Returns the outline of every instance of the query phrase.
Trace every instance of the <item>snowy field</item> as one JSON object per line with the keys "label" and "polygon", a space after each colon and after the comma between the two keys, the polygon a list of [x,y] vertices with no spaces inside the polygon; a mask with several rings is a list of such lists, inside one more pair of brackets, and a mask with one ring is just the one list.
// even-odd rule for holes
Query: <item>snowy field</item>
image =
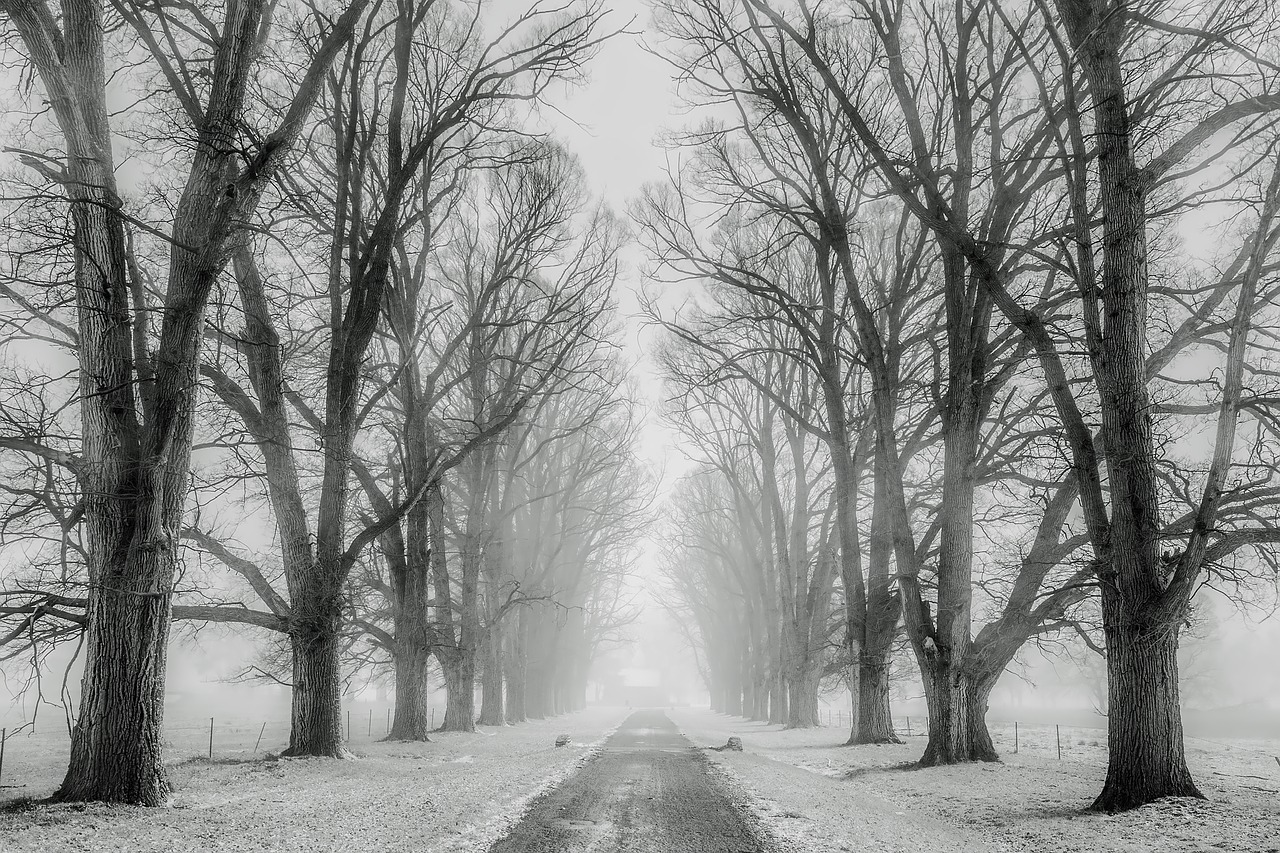
{"label": "snowy field", "polygon": [[[1062,727],[1063,759],[1059,760],[1054,726],[1021,726],[1015,755],[1012,725],[992,729],[1004,762],[916,771],[901,767],[919,756],[925,740],[917,735],[901,746],[840,747],[846,733],[838,727],[791,731],[687,707],[666,712],[697,746],[721,745],[732,735],[743,737],[745,752],[707,752],[714,771],[783,850],[799,853],[1004,853],[1009,850],[1036,853],[1280,853],[1280,742],[1188,740],[1189,760],[1208,801],[1165,801],[1117,817],[1082,813],[1104,778],[1105,740],[1099,730]],[[246,725],[218,730],[214,762],[192,756],[207,749],[207,733],[195,725],[175,727],[171,743],[174,808],[150,809],[93,805],[22,808],[21,799],[47,797],[59,783],[65,760],[65,735],[15,736],[6,752],[3,783],[0,793],[0,851],[7,853],[82,851],[419,851],[442,853],[484,850],[520,817],[531,799],[571,773],[631,711],[621,708],[594,708],[564,717],[466,734],[438,734],[430,744],[377,743],[353,725],[352,761],[254,759],[251,746],[259,731]],[[556,735],[570,733],[572,746],[554,749]],[[280,748],[269,735],[261,750]]]}
{"label": "snowy field", "polygon": [[[503,728],[483,728],[475,734],[441,733],[424,745],[353,740],[354,760],[191,759],[200,749],[199,733],[193,727],[190,742],[175,744],[171,770],[175,791],[174,808],[152,809],[97,805],[74,805],[25,809],[14,798],[41,798],[53,792],[65,767],[65,749],[38,752],[11,739],[3,780],[26,779],[26,787],[0,789],[0,851],[7,853],[62,853],[66,851],[190,851],[307,851],[311,853],[346,851],[409,851],[416,853],[454,853],[484,849],[516,820],[532,798],[570,773],[631,712],[622,708],[593,708],[570,715]],[[572,735],[570,747],[556,749],[553,742],[560,732]]]}
{"label": "snowy field", "polygon": [[901,746],[840,747],[848,732],[833,728],[790,731],[700,709],[678,709],[667,713],[698,746],[722,745],[731,734],[743,738],[744,752],[708,753],[718,771],[772,835],[789,848],[807,853],[874,850],[878,853],[985,853],[989,851],[1026,851],[1030,853],[1280,853],[1280,741],[1207,741],[1188,738],[1188,760],[1207,801],[1168,800],[1117,816],[1082,813],[1101,788],[1105,772],[1105,732],[1062,727],[1063,759],[1059,760],[1054,726],[1019,727],[1019,753],[1013,754],[1013,726],[994,726],[992,735],[1003,757],[1002,763],[916,770],[902,768],[922,753],[925,739],[917,735]]}

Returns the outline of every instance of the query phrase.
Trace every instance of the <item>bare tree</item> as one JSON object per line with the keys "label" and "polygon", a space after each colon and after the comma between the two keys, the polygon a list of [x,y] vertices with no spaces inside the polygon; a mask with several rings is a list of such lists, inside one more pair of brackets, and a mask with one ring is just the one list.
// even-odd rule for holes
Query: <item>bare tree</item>
{"label": "bare tree", "polygon": [[[634,541],[644,523],[645,481],[632,460],[636,430],[630,407],[621,397],[621,373],[605,349],[578,363],[574,371],[548,389],[506,435],[498,475],[501,481],[485,557],[485,630],[481,722],[499,724],[551,713],[584,706],[587,670],[600,647],[628,621],[625,575],[634,554]],[[531,688],[527,672],[532,661],[537,673]]]}
{"label": "bare tree", "polygon": [[[955,182],[937,171],[935,157],[912,115],[943,111],[972,140],[980,115],[947,92],[928,93],[920,106],[900,38],[904,27],[932,27],[937,20],[904,4],[863,5],[889,70],[886,80],[911,140],[909,157],[900,155],[896,138],[882,132],[881,109],[869,110],[868,88],[851,76],[866,60],[848,39],[852,23],[802,3],[794,20],[759,0],[748,2],[789,40],[832,91],[889,189],[954,251],[986,295],[1033,351],[1063,431],[1087,526],[1093,576],[1101,589],[1109,666],[1109,776],[1095,808],[1128,809],[1164,795],[1199,795],[1186,767],[1178,707],[1177,630],[1209,558],[1270,540],[1265,529],[1228,533],[1215,529],[1236,442],[1251,311],[1274,244],[1271,191],[1261,192],[1256,224],[1217,280],[1183,301],[1183,319],[1153,354],[1149,341],[1152,299],[1150,239],[1160,224],[1206,196],[1194,189],[1179,193],[1175,184],[1200,174],[1214,151],[1238,153],[1218,187],[1235,187],[1258,160],[1242,146],[1271,124],[1280,101],[1265,47],[1277,21],[1264,4],[1197,5],[1175,24],[1157,4],[1065,3],[1035,6],[1016,22],[997,4],[958,4],[956,20],[988,43],[999,43],[1011,69],[1034,87],[1037,111],[991,105],[983,116],[993,131],[985,143],[997,192],[1028,198],[1014,187],[1040,188],[1053,215],[1026,223],[1018,240],[999,243],[978,232],[949,190]],[[1151,390],[1171,356],[1209,334],[1226,351],[1215,447],[1188,525],[1176,533],[1183,546],[1162,556],[1161,545],[1171,534],[1161,492]],[[1020,280],[1028,265],[1039,265],[1050,256],[1050,291],[1024,293]],[[1019,123],[1032,155],[1016,157],[1002,140]],[[1232,297],[1236,318],[1219,324],[1209,319]],[[1061,306],[1069,306],[1070,335],[1059,334]],[[1211,83],[1225,72],[1234,78],[1227,90]],[[1088,358],[1082,366],[1070,354],[1082,347]],[[1099,416],[1096,431],[1087,414],[1094,404]]]}
{"label": "bare tree", "polygon": [[172,220],[157,227],[171,246],[155,350],[135,299],[143,285],[131,269],[124,211],[117,187],[107,95],[107,38],[102,1],[67,0],[58,15],[42,0],[16,0],[0,5],[38,79],[61,137],[60,149],[27,160],[63,193],[74,227],[73,240],[82,445],[77,473],[83,493],[88,577],[86,666],[68,773],[56,797],[67,800],[101,800],[157,805],[170,799],[160,748],[165,660],[177,544],[187,492],[194,401],[205,307],[234,243],[300,131],[318,97],[330,62],[350,37],[366,3],[354,2],[336,21],[320,21],[318,46],[274,128],[262,134],[246,126],[247,100],[259,56],[271,42],[269,3],[229,1],[220,24],[203,19],[213,55],[205,76],[195,77],[179,45],[144,38],[151,12],[122,4],[121,15],[138,29],[185,115],[194,139],[185,183],[173,206]]}
{"label": "bare tree", "polygon": [[585,708],[587,680],[592,661],[602,650],[622,639],[621,633],[635,617],[628,580],[637,553],[636,542],[649,521],[649,482],[634,460],[635,428],[630,407],[612,396],[608,383],[593,389],[590,381],[580,383],[578,390],[558,396],[525,442],[526,454],[516,473],[516,499],[512,501],[511,538],[503,552],[511,562],[509,574],[487,592],[509,611],[517,623],[506,630],[511,655],[496,662],[506,676],[509,721]]}
{"label": "bare tree", "polygon": [[[386,518],[411,483],[425,483],[426,499],[381,534],[381,547],[390,568],[389,592],[398,622],[395,631],[400,657],[412,654],[418,674],[396,691],[407,702],[425,688],[425,660],[434,655],[444,668],[449,696],[444,728],[473,729],[472,686],[484,634],[482,584],[492,516],[502,517],[499,466],[506,431],[529,418],[546,394],[592,368],[605,341],[609,291],[616,273],[618,234],[607,212],[589,208],[576,162],[554,144],[538,143],[491,151],[493,168],[472,184],[452,221],[436,224],[451,249],[405,266],[406,287],[390,308],[388,405],[377,417],[392,450],[386,470],[368,464],[357,473],[375,515]],[[425,737],[426,716],[398,736]],[[406,704],[403,720],[417,719]]]}
{"label": "bare tree", "polygon": [[[405,1],[380,24],[372,22],[349,47],[340,70],[331,75],[326,107],[328,136],[316,134],[311,143],[317,168],[285,186],[285,203],[302,208],[326,262],[321,275],[327,344],[323,362],[323,398],[313,402],[287,385],[278,336],[268,311],[262,275],[247,248],[237,258],[237,280],[250,343],[242,348],[251,391],[213,365],[205,370],[222,401],[237,413],[262,453],[265,482],[284,547],[288,602],[279,594],[268,600],[273,609],[284,608],[292,651],[293,724],[289,754],[343,755],[340,712],[340,648],[345,582],[364,551],[421,504],[429,506],[434,483],[456,449],[409,443],[426,463],[406,472],[394,500],[381,500],[363,525],[351,530],[350,477],[360,465],[359,435],[378,401],[401,376],[414,377],[420,342],[410,338],[398,364],[374,386],[367,384],[369,350],[384,314],[412,335],[400,306],[412,303],[425,271],[407,252],[410,246],[429,256],[437,248],[435,232],[467,163],[496,131],[502,102],[537,98],[551,80],[576,73],[598,44],[599,11],[566,12],[533,6],[490,44],[478,43],[474,22],[455,32],[453,13],[433,3]],[[313,524],[291,446],[290,410],[320,437],[323,452]],[[475,444],[501,426],[478,419],[480,430],[462,443]],[[391,98],[371,98],[371,90],[387,84]],[[490,307],[496,290],[480,297]],[[331,203],[317,207],[316,196]]]}
{"label": "bare tree", "polygon": [[[663,353],[663,368],[672,387],[670,415],[707,467],[699,477],[720,479],[727,493],[722,511],[731,527],[720,536],[716,562],[693,560],[689,569],[722,572],[741,600],[720,604],[741,608],[748,671],[740,676],[747,695],[744,712],[754,718],[767,719],[795,727],[818,725],[817,696],[827,650],[833,587],[838,571],[828,530],[833,487],[815,422],[820,418],[821,402],[811,388],[812,374],[806,362],[790,357],[800,336],[785,322],[759,322],[771,307],[725,289],[718,309],[667,322],[675,339]],[[710,670],[717,681],[737,681],[723,676],[722,653],[711,654],[711,647],[724,641],[704,633]],[[677,580],[677,588],[697,600],[700,587]],[[741,333],[754,322],[759,325],[751,338]],[[711,493],[699,490],[695,494],[705,501]],[[690,549],[712,547],[704,541]],[[678,561],[668,572],[678,573]],[[687,506],[686,512],[706,511]]]}

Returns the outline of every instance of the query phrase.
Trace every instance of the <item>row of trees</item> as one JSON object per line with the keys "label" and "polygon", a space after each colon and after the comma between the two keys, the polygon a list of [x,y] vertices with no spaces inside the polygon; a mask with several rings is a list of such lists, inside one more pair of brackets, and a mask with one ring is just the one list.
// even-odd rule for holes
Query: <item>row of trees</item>
{"label": "row of trees", "polygon": [[[991,689],[1024,644],[1040,636],[1081,631],[1107,655],[1110,768],[1096,808],[1122,810],[1168,795],[1200,796],[1185,762],[1178,696],[1177,644],[1196,588],[1272,574],[1277,536],[1272,351],[1280,204],[1280,91],[1273,37],[1280,20],[1268,4],[1061,2],[867,0],[844,4],[697,0],[659,6],[665,50],[705,122],[686,134],[683,167],[636,205],[647,249],[664,278],[696,282],[691,299],[678,311],[651,309],[669,330],[675,418],[702,434],[702,463],[680,499],[690,530],[670,569],[697,624],[715,691],[735,662],[723,648],[750,650],[723,706],[736,710],[742,685],[756,715],[805,725],[804,711],[761,703],[761,684],[804,684],[803,660],[824,653],[833,605],[855,700],[852,742],[891,741],[886,668],[899,624],[921,674],[931,722],[922,765],[997,758],[984,719]],[[731,600],[712,592],[723,583],[742,591]]]}
{"label": "row of trees", "polygon": [[278,638],[281,654],[262,668],[292,687],[291,755],[342,756],[340,697],[345,677],[361,662],[392,669],[397,690],[393,737],[426,739],[429,660],[443,668],[448,694],[445,729],[473,730],[476,677],[483,685],[481,720],[493,724],[580,707],[590,657],[628,618],[624,585],[646,488],[630,457],[635,423],[620,376],[611,312],[621,236],[609,213],[589,199],[578,164],[512,107],[538,103],[551,85],[577,79],[606,36],[600,6],[533,6],[498,29],[475,8],[424,0],[325,4],[227,0],[219,16],[199,4],[7,0],[0,7],[31,110],[14,133],[4,229],[11,261],[0,284],[5,328],[5,550],[13,569],[0,606],[6,645],[39,658],[58,639],[83,643],[84,674],[68,772],[56,798],[162,804],[170,795],[161,754],[164,671],[172,619],[244,624]]}
{"label": "row of trees", "polygon": [[[833,516],[831,466],[823,448],[795,416],[815,417],[816,400],[800,366],[766,346],[738,362],[761,383],[748,382],[744,373],[718,371],[722,363],[714,353],[728,339],[715,335],[733,327],[730,316],[720,315],[726,324],[707,323],[708,336],[672,343],[662,355],[670,390],[675,392],[670,412],[687,444],[701,455],[704,464],[681,482],[673,498],[678,510],[664,561],[665,574],[688,611],[704,651],[713,709],[797,727],[818,725],[819,682],[833,660],[828,648],[838,563]],[[770,339],[777,330],[767,325],[753,334],[754,346]],[[788,401],[790,415],[761,386],[774,389]]]}

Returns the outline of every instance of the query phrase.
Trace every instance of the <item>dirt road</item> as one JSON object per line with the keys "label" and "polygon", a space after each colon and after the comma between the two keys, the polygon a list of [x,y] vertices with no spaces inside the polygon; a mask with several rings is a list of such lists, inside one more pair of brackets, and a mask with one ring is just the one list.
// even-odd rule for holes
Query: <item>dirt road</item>
{"label": "dirt road", "polygon": [[601,754],[532,805],[525,817],[489,853],[729,853],[764,853],[768,849],[745,824],[737,808],[709,773],[703,757],[661,711],[645,710],[633,713],[606,743]]}

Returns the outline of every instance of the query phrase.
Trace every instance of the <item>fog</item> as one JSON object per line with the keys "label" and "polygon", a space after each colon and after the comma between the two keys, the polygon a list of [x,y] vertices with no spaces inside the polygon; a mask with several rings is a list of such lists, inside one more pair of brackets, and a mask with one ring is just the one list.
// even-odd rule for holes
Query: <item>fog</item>
{"label": "fog", "polygon": [[[1280,622],[1267,613],[1244,609],[1221,595],[1204,594],[1194,636],[1184,638],[1181,656],[1183,717],[1188,735],[1204,738],[1280,738],[1280,676],[1274,665],[1274,649],[1280,646]],[[229,724],[255,720],[287,726],[290,701],[288,688],[253,673],[269,646],[265,639],[216,625],[195,631],[180,630],[172,645],[166,692],[166,719],[173,725],[206,725],[211,715]],[[651,597],[646,584],[640,590],[639,615],[618,641],[593,659],[587,690],[588,703],[634,706],[709,705],[711,700],[700,649],[692,645],[677,616]],[[1074,725],[1105,729],[1105,660],[1079,643],[1065,642],[1027,649],[1002,677],[991,697],[989,715],[995,721]],[[8,661],[3,669],[7,699],[0,725],[12,730],[38,720],[40,726],[65,730],[66,710],[57,699],[71,651],[65,649],[48,659],[42,673],[45,702],[37,711],[36,692],[28,682],[30,670],[24,661]],[[384,710],[394,705],[394,679],[386,672],[370,671],[350,679],[343,697],[344,706],[358,709],[361,720],[370,707],[377,709],[377,726],[384,727]],[[891,694],[896,716],[917,718],[917,726],[928,716],[921,685],[910,655],[898,655]],[[829,711],[847,720],[851,705],[846,679],[834,674],[825,681],[820,696],[824,725]],[[70,707],[75,708],[82,668],[72,662],[68,679]],[[444,683],[437,672],[432,678],[432,704],[444,710]]]}
{"label": "fog", "polygon": [[[1039,749],[1082,746],[1064,802],[1112,813],[1203,794],[1196,778],[1265,780],[1256,764],[1280,737],[1280,496],[1280,78],[1274,52],[1280,17],[1270,4],[954,3],[676,0],[136,3],[2,1],[0,188],[0,738],[25,737],[24,771],[58,801],[172,805],[177,777],[200,786],[242,762],[313,790],[361,777],[353,756],[412,781],[409,761],[434,761],[442,803],[452,779],[518,815],[487,815],[514,850],[595,788],[617,792],[624,778],[659,779],[665,754],[719,816],[712,831],[767,847],[745,774],[812,772],[801,751],[820,753],[832,780],[887,773],[870,797],[918,796],[896,768],[964,768],[935,777],[976,790],[974,769],[1019,756],[1026,725]],[[1034,759],[1005,765],[1005,800],[1045,774]],[[653,828],[684,807],[659,789],[642,803]],[[786,771],[732,763],[745,738]],[[625,820],[591,811],[574,831],[610,833]],[[504,798],[509,787],[542,791],[537,803]],[[290,758],[325,759],[291,777]]]}

